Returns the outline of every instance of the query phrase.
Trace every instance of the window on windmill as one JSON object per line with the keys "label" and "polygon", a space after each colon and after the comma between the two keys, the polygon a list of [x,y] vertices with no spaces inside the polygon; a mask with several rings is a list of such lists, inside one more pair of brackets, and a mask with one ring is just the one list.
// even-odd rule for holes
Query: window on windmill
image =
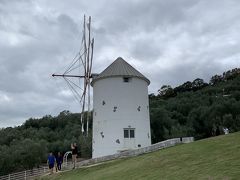
{"label": "window on windmill", "polygon": [[135,138],[135,130],[134,129],[130,129],[130,138]]}
{"label": "window on windmill", "polygon": [[104,136],[103,132],[100,132],[102,138],[104,138]]}
{"label": "window on windmill", "polygon": [[138,106],[137,110],[140,111],[141,110],[141,106]]}
{"label": "window on windmill", "polygon": [[118,107],[114,106],[113,111],[114,112],[116,112],[117,108]]}
{"label": "window on windmill", "polygon": [[128,129],[124,129],[124,138],[129,138],[129,130]]}
{"label": "window on windmill", "polygon": [[102,101],[102,105],[105,105],[107,103],[104,101]]}
{"label": "window on windmill", "polygon": [[127,83],[131,81],[131,78],[129,77],[123,77],[123,82]]}
{"label": "window on windmill", "polygon": [[128,128],[124,129],[124,138],[135,138],[135,129],[131,128]]}

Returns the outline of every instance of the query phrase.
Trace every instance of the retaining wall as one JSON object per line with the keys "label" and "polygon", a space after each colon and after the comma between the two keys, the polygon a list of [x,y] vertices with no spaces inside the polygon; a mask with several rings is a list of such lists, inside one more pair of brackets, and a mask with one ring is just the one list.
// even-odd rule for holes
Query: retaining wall
{"label": "retaining wall", "polygon": [[76,166],[79,167],[94,164],[102,162],[116,159],[120,158],[131,157],[147,153],[159,150],[165,148],[177,145],[178,144],[185,143],[189,143],[194,141],[194,138],[192,137],[183,137],[181,138],[177,138],[171,139],[157,143],[147,147],[139,148],[137,149],[120,152],[116,154],[91,159],[82,161],[77,163]]}

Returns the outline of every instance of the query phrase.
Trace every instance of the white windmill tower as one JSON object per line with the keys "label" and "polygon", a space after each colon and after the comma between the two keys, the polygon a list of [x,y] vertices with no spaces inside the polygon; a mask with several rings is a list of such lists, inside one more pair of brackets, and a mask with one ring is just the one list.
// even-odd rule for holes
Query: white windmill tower
{"label": "white windmill tower", "polygon": [[143,75],[124,60],[119,57],[99,75],[93,78],[91,84],[93,88],[93,142],[92,146],[93,150],[93,158],[117,153],[124,150],[133,149],[141,147],[145,147],[151,145],[151,139],[150,124],[149,111],[148,88],[150,81]]}
{"label": "white windmill tower", "polygon": [[88,136],[89,123],[91,111],[91,94],[90,83],[93,88],[93,119],[92,154],[93,158],[117,153],[124,150],[133,149],[141,147],[145,147],[151,145],[151,138],[149,113],[148,90],[149,80],[124,60],[122,58],[118,58],[101,73],[97,75],[92,73],[94,39],[91,38],[91,17],[89,17],[87,23],[84,15],[83,34],[81,47],[79,52],[63,74],[53,74],[52,77],[62,77],[67,83],[70,89],[81,106],[81,118],[82,132]]}

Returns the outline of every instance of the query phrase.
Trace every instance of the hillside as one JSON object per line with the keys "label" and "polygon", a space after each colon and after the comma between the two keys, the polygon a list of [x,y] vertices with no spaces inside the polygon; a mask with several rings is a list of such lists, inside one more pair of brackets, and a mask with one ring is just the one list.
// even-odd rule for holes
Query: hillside
{"label": "hillside", "polygon": [[202,179],[240,179],[240,150],[239,152],[240,144],[240,132],[237,133],[229,134],[197,141],[189,144],[185,144],[157,151],[157,152],[147,154],[132,158],[117,160],[91,167],[83,168],[41,178],[42,180],[53,179],[63,180],[86,179],[102,179],[106,180],[139,179]]}
{"label": "hillside", "polygon": [[[151,135],[153,143],[177,137],[192,136],[196,139],[201,139],[218,135],[223,133],[223,128],[228,128],[230,132],[240,131],[240,68],[235,69],[225,72],[221,75],[216,75],[212,77],[209,83],[206,83],[202,80],[198,78],[192,81],[188,81],[177,87],[173,88],[169,86],[163,86],[157,95],[149,94],[149,106],[151,125]],[[91,133],[92,123],[92,116],[90,119],[90,135],[86,138],[81,132],[80,114],[70,112],[66,110],[61,112],[56,116],[47,115],[41,118],[30,118],[22,126],[5,128],[0,129],[0,175],[4,175],[9,173],[34,168],[46,163],[47,155],[51,150],[55,153],[59,151],[63,153],[69,150],[71,142],[77,142],[81,149],[81,157],[86,158],[91,157],[92,151],[91,145],[92,143]],[[27,150],[32,148],[32,151]]]}
{"label": "hillside", "polygon": [[150,94],[150,111],[152,135],[152,141],[155,143],[167,139],[184,136],[193,136],[197,139],[201,139],[222,134],[223,134],[223,128],[228,128],[232,132],[240,131],[240,69],[233,69],[222,74],[224,75],[216,75],[211,78],[210,83],[206,83],[201,79],[196,79],[192,82],[188,81],[178,87],[172,88],[168,85],[164,85],[159,91],[158,95]]}

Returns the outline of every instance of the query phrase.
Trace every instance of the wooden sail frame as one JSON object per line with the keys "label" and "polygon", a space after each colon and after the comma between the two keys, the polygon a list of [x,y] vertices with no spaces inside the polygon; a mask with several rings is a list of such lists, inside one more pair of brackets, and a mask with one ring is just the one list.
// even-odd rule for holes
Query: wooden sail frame
{"label": "wooden sail frame", "polygon": [[[86,133],[87,137],[88,136],[89,130],[89,123],[91,112],[91,88],[92,70],[93,54],[94,42],[94,38],[91,38],[91,16],[88,17],[88,21],[86,21],[86,16],[84,15],[83,29],[82,44],[80,50],[80,51],[74,59],[72,63],[68,68],[63,74],[52,74],[52,77],[61,77],[65,79],[71,91],[79,96],[80,95],[79,101],[82,107],[81,108],[81,112],[80,116],[81,126],[82,133],[84,133],[86,128]],[[77,62],[83,66],[84,72],[83,74],[69,74],[72,70],[77,68],[75,65]],[[79,87],[82,91],[81,96],[75,88],[74,90],[74,86],[78,86],[78,85],[67,79],[68,78],[79,78]],[[81,89],[80,85],[80,79],[83,79],[83,87]],[[84,115],[87,111],[87,116],[85,117]],[[81,53],[82,48],[83,49],[83,53]],[[86,127],[85,126],[85,121],[86,123]]]}

